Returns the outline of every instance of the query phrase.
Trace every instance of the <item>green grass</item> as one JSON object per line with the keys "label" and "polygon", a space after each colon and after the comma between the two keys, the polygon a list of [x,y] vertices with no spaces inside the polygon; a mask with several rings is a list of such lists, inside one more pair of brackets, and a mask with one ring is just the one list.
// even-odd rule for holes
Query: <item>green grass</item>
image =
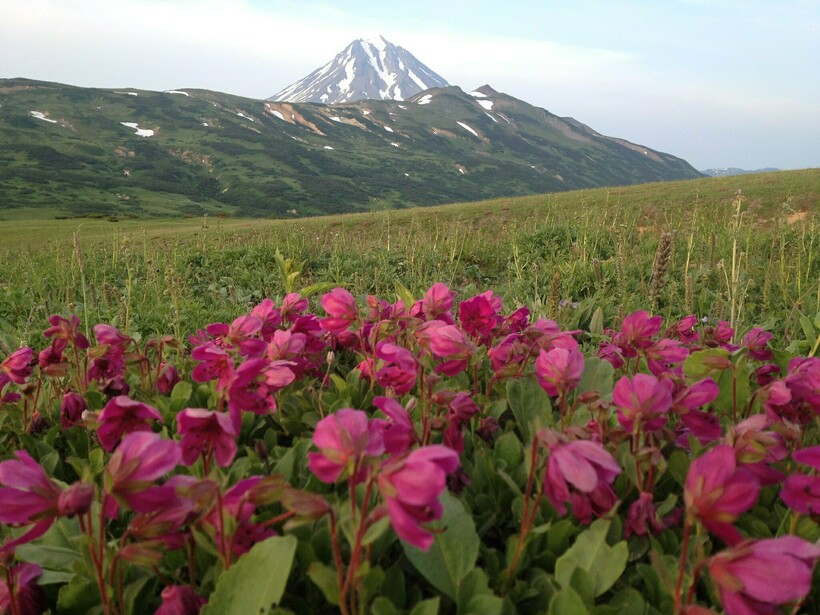
{"label": "green grass", "polygon": [[[37,341],[50,313],[73,311],[92,323],[111,322],[138,336],[170,331],[182,336],[209,322],[231,320],[264,297],[281,298],[286,291],[275,253],[303,264],[296,288],[323,281],[393,300],[397,280],[417,296],[438,280],[460,291],[460,299],[491,288],[510,304],[526,303],[540,316],[556,317],[566,326],[587,325],[599,306],[609,327],[630,310],[650,308],[649,291],[656,250],[662,233],[674,232],[668,275],[653,307],[667,319],[690,314],[729,320],[733,310],[739,329],[756,324],[774,327],[785,340],[802,335],[799,316],[820,311],[818,224],[820,220],[820,169],[580,191],[425,208],[285,221],[212,217],[146,220],[17,220],[0,222],[0,333],[7,346]],[[735,218],[736,191],[742,190],[741,218]],[[576,309],[557,307],[559,298],[580,303]],[[82,278],[86,279],[86,304],[82,292]],[[77,232],[79,253],[72,241]]]}

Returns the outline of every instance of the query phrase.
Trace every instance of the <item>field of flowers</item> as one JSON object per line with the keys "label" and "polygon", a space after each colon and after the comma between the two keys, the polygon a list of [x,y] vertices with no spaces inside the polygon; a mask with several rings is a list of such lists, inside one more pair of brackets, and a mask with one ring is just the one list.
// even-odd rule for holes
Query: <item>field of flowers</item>
{"label": "field of flowers", "polygon": [[[805,340],[795,335],[789,347],[758,326],[739,326],[737,295],[728,296],[731,318],[666,318],[640,309],[604,320],[604,310],[593,311],[581,327],[569,328],[518,305],[507,309],[492,289],[459,296],[445,284],[437,282],[416,296],[400,285],[396,302],[335,287],[322,295],[315,309],[296,291],[275,302],[269,299],[187,335],[130,335],[112,324],[90,324],[69,313],[52,315],[39,341],[7,353],[0,365],[0,536],[0,612],[15,615],[36,613],[173,614],[275,613],[476,614],[734,614],[815,612],[820,596],[815,563],[820,559],[820,359],[816,357],[820,318],[802,317]],[[649,287],[646,301],[661,306],[663,298]]]}

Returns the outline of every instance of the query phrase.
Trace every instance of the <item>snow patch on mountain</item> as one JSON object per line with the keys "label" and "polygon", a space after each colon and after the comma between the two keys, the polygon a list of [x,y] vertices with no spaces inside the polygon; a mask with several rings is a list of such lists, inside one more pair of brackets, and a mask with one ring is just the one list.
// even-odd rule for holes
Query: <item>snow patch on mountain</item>
{"label": "snow patch on mountain", "polygon": [[47,118],[45,114],[43,112],[37,111],[30,111],[30,114],[37,119],[39,119],[45,121],[49,123],[58,123],[56,122],[58,121]]}
{"label": "snow patch on mountain", "polygon": [[127,127],[135,130],[135,135],[143,137],[150,137],[155,135],[155,131],[151,129],[140,129],[138,123],[126,122],[121,122],[119,123]]}
{"label": "snow patch on mountain", "polygon": [[467,124],[457,120],[457,124],[478,138],[479,136],[477,132]]}

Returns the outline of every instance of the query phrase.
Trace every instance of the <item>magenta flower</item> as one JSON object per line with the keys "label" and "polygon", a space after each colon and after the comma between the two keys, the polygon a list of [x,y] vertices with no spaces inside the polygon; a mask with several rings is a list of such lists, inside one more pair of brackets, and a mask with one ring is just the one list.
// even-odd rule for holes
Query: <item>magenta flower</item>
{"label": "magenta flower", "polygon": [[123,395],[112,398],[99,414],[99,426],[97,432],[100,443],[106,451],[111,452],[120,440],[124,434],[140,431],[151,431],[151,420],[164,421],[157,409],[144,403],[133,400]]}
{"label": "magenta flower", "polygon": [[[29,615],[39,615],[47,611],[47,600],[44,591],[36,581],[42,575],[42,570],[39,565],[21,562],[10,568],[10,579],[0,579],[0,613],[6,614]],[[13,586],[10,592],[9,582]]]}
{"label": "magenta flower", "polygon": [[109,351],[124,353],[131,341],[131,337],[123,333],[113,326],[106,324],[98,324],[93,327],[95,337],[98,345],[104,345],[109,347]]}
{"label": "magenta flower", "polygon": [[269,342],[274,334],[282,323],[282,316],[281,312],[270,298],[266,298],[251,311],[251,316],[256,317],[262,324],[259,334],[264,341]]}
{"label": "magenta flower", "polygon": [[678,341],[673,339],[664,338],[645,348],[644,352],[650,372],[659,378],[664,373],[670,371],[670,366],[674,366],[683,362],[689,356],[689,350]]}
{"label": "magenta flower", "polygon": [[257,356],[264,352],[266,345],[265,341],[255,336],[262,329],[263,323],[257,316],[244,315],[237,318],[229,325],[222,323],[214,323],[207,326],[207,334],[220,338],[221,346],[229,348],[236,348],[239,354],[245,356]]}
{"label": "magenta flower", "polygon": [[773,335],[759,327],[753,327],[743,338],[740,346],[747,349],[750,357],[759,361],[770,361],[772,358],[772,353],[768,346],[769,341],[772,339]]}
{"label": "magenta flower", "polygon": [[198,615],[202,608],[207,602],[207,598],[198,595],[191,586],[168,585],[161,592],[162,603],[155,613],[155,615]]}
{"label": "magenta flower", "polygon": [[[811,475],[795,473],[787,476],[780,494],[781,499],[793,510],[799,513],[813,516],[820,515],[820,475],[816,474]],[[798,463],[812,467],[816,471],[820,471],[820,445],[795,451],[792,455],[792,459]]]}
{"label": "magenta flower", "polygon": [[48,320],[51,326],[42,333],[47,338],[62,339],[76,347],[83,350],[89,348],[89,340],[79,330],[81,322],[77,315],[72,315],[67,319],[58,315],[51,315]]}
{"label": "magenta flower", "polygon": [[389,420],[375,419],[370,423],[381,431],[381,436],[384,443],[385,452],[392,454],[402,454],[416,441],[416,435],[409,415],[403,406],[393,399],[377,395],[373,400],[373,405],[383,412]]}
{"label": "magenta flower", "polygon": [[[154,482],[175,468],[181,460],[181,451],[176,442],[161,438],[159,434],[143,431],[138,431],[125,436],[110,458],[104,474],[105,491],[121,504],[126,504],[136,512],[149,512],[156,509],[173,496],[173,487],[155,487]],[[106,513],[110,516],[116,515],[116,506],[110,503],[106,508]]]}
{"label": "magenta flower", "polygon": [[24,347],[19,349],[7,357],[0,365],[0,375],[5,374],[10,382],[23,385],[32,372],[32,365],[34,361],[34,350],[28,347]]}
{"label": "magenta flower", "polygon": [[308,308],[308,301],[298,293],[289,293],[284,298],[281,303],[280,309],[283,321],[293,324]]}
{"label": "magenta flower", "polygon": [[791,393],[793,402],[804,404],[809,413],[820,414],[820,357],[795,357],[790,362],[788,368],[788,375],[784,379]]}
{"label": "magenta flower", "polygon": [[541,350],[538,358],[535,363],[535,371],[539,385],[552,397],[561,396],[574,389],[579,383],[584,370],[584,358],[580,351],[576,348],[569,350],[557,347],[549,351]]}
{"label": "magenta flower", "polygon": [[385,363],[375,374],[376,383],[385,388],[392,388],[396,395],[403,395],[412,390],[416,383],[418,364],[413,354],[404,348],[388,342],[380,342],[376,347],[376,357]]}
{"label": "magenta flower", "polygon": [[[256,505],[252,500],[255,487],[262,481],[262,476],[254,476],[240,481],[225,493],[222,498],[222,515],[226,518],[232,519],[230,523],[226,524],[228,528],[235,528],[231,534],[227,532],[230,550],[235,555],[241,555],[249,551],[253,545],[275,534],[272,529],[252,522],[252,518],[255,513]],[[206,527],[211,533],[217,546],[223,543],[223,523],[218,509],[215,505],[203,519]]]}
{"label": "magenta flower", "polygon": [[57,517],[68,517],[87,512],[90,508],[93,495],[93,486],[85,483],[76,483],[67,488],[63,488],[47,476],[42,467],[34,461],[26,451],[20,450],[15,453],[16,458],[0,463],[0,523],[24,526],[33,525],[31,529],[22,535],[5,543],[0,552],[11,552],[17,545],[31,542],[47,531]]}
{"label": "magenta flower", "polygon": [[632,433],[638,430],[650,432],[659,430],[667,423],[668,413],[672,405],[672,393],[673,385],[671,381],[667,379],[658,380],[655,376],[638,373],[633,378],[623,377],[617,382],[613,390],[612,401],[618,407],[617,416],[619,422],[627,432]]}
{"label": "magenta flower", "polygon": [[229,408],[236,432],[239,432],[241,421],[241,411],[247,411],[259,415],[267,415],[272,414],[276,411],[277,406],[274,394],[295,380],[295,376],[290,368],[293,364],[288,361],[270,361],[265,358],[256,358],[248,360],[238,368],[228,390]]}
{"label": "magenta flower", "polygon": [[191,378],[197,382],[206,382],[217,379],[217,391],[224,391],[230,383],[234,373],[234,361],[229,353],[212,342],[208,342],[194,348],[191,353],[191,357],[200,362],[191,373]]}
{"label": "magenta flower", "polygon": [[748,541],[718,553],[709,560],[708,567],[711,578],[719,590],[724,609],[728,615],[743,615],[779,613],[778,605],[797,603],[806,598],[812,588],[812,567],[820,557],[820,546],[811,543],[794,536],[784,536],[774,539]]}
{"label": "magenta flower", "polygon": [[455,471],[460,466],[458,455],[447,447],[435,445],[414,450],[405,457],[392,458],[382,465],[378,477],[378,488],[386,502],[391,524],[399,537],[408,543],[424,551],[428,551],[434,540],[433,534],[424,525],[441,517],[444,511],[439,499],[446,486],[447,475]]}
{"label": "magenta flower", "polygon": [[752,473],[759,480],[762,485],[772,485],[783,481],[783,473],[769,465],[782,460],[788,456],[788,451],[783,435],[771,429],[773,425],[771,420],[766,414],[757,414],[746,419],[729,429],[725,441],[734,448],[736,457],[739,465]]}
{"label": "magenta flower", "polygon": [[68,343],[62,339],[54,339],[51,344],[38,353],[38,364],[45,375],[53,377],[62,377],[66,375],[68,371],[68,366],[65,361],[64,350]]}
{"label": "magenta flower", "polygon": [[658,534],[664,529],[664,525],[658,516],[651,493],[641,492],[638,499],[630,505],[627,513],[625,529],[625,537],[628,539],[631,535],[642,536],[646,536],[651,533]]}
{"label": "magenta flower", "polygon": [[467,300],[461,302],[458,309],[459,319],[461,326],[466,333],[477,339],[485,338],[489,336],[499,323],[498,311],[493,305],[489,297],[484,293]]}
{"label": "magenta flower", "polygon": [[706,529],[720,538],[729,545],[735,545],[742,540],[740,533],[732,524],[742,513],[750,509],[757,501],[761,486],[752,473],[743,468],[738,468],[734,449],[727,445],[719,445],[692,462],[685,481],[684,496],[687,512],[699,520]]}
{"label": "magenta flower", "polygon": [[179,444],[182,460],[185,465],[192,465],[199,456],[208,457],[214,455],[219,466],[226,467],[230,465],[234,458],[237,451],[236,438],[237,432],[231,418],[228,414],[197,408],[188,408],[177,414],[177,432],[183,436]]}
{"label": "magenta flower", "polygon": [[63,397],[61,402],[60,411],[61,424],[63,429],[67,429],[81,422],[82,414],[87,408],[87,403],[84,397],[74,392],[67,392]]}
{"label": "magenta flower", "polygon": [[323,482],[334,483],[341,479],[350,477],[357,482],[363,479],[364,465],[369,458],[379,457],[386,451],[379,424],[372,424],[364,411],[346,408],[326,417],[317,423],[313,437],[313,444],[319,449],[319,453],[312,452],[308,454],[308,468]]}
{"label": "magenta flower", "polygon": [[422,339],[418,340],[422,346],[426,344],[430,351],[435,357],[445,359],[443,363],[436,366],[435,371],[453,377],[466,369],[469,359],[473,356],[474,346],[466,337],[459,327],[452,325],[446,325],[438,321],[430,321],[417,329],[416,333]]}
{"label": "magenta flower", "polygon": [[431,287],[425,294],[424,298],[420,301],[418,306],[411,310],[411,315],[416,316],[422,315],[426,320],[440,319],[444,321],[448,324],[453,324],[453,320],[450,313],[454,305],[455,292],[450,290],[444,283],[435,283]]}
{"label": "magenta flower", "polygon": [[585,440],[568,441],[566,437],[551,430],[543,429],[538,434],[539,441],[546,447],[549,452],[543,486],[545,495],[560,516],[567,513],[566,503],[573,501],[573,515],[583,522],[589,522],[591,513],[602,515],[609,511],[617,499],[611,486],[621,469],[614,457],[598,443]]}
{"label": "magenta flower", "polygon": [[497,345],[489,349],[487,354],[491,361],[492,368],[497,379],[510,377],[515,375],[523,368],[522,364],[530,357],[530,348],[524,341],[520,333],[511,333],[503,338]]}
{"label": "magenta flower", "polygon": [[645,311],[637,311],[627,316],[623,319],[620,335],[618,341],[624,342],[619,344],[624,352],[624,356],[632,357],[636,356],[636,350],[645,349],[653,344],[652,337],[656,335],[660,330],[663,322],[660,316],[650,317],[649,313]]}
{"label": "magenta flower", "polygon": [[356,304],[355,299],[350,292],[342,288],[337,287],[330,292],[322,296],[321,303],[328,317],[320,320],[321,327],[325,330],[334,333],[339,333],[348,329],[358,318],[358,308]]}
{"label": "magenta flower", "polygon": [[162,361],[158,369],[159,374],[156,382],[157,392],[163,395],[170,395],[176,385],[180,380],[179,374],[176,368],[172,365]]}
{"label": "magenta flower", "polygon": [[673,338],[682,341],[685,345],[689,346],[700,339],[701,335],[693,328],[698,322],[697,316],[693,315],[689,315],[680,320],[666,331],[665,334],[668,338]]}

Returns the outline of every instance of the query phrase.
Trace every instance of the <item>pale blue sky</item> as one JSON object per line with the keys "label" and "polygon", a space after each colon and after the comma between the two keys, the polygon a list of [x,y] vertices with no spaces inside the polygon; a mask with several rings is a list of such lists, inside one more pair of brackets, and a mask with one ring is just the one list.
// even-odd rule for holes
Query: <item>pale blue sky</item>
{"label": "pale blue sky", "polygon": [[26,77],[86,86],[162,89],[201,87],[264,99],[323,64],[354,39],[379,34],[404,47],[453,84],[471,89],[485,83],[557,114],[571,116],[605,134],[620,137],[686,158],[697,168],[729,166],[799,168],[820,166],[820,0],[436,0],[393,1],[223,0],[0,0],[0,77]]}

